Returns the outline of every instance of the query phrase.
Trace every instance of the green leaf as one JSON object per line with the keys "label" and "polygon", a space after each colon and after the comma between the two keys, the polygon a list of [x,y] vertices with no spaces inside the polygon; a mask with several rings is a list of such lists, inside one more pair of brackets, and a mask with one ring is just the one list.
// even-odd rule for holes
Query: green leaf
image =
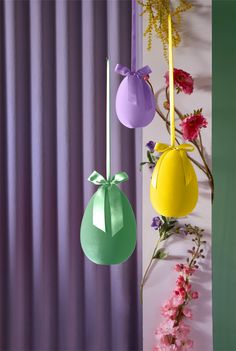
{"label": "green leaf", "polygon": [[167,227],[167,231],[172,230],[170,229],[174,228],[175,224],[169,224]]}
{"label": "green leaf", "polygon": [[176,224],[177,222],[177,220],[170,220],[169,223],[172,224]]}
{"label": "green leaf", "polygon": [[141,162],[139,165],[139,170],[141,171],[142,170],[142,166],[146,165],[144,164],[149,164],[149,162]]}
{"label": "green leaf", "polygon": [[174,234],[176,234],[174,232],[170,231],[171,232],[166,232],[162,239],[161,240],[161,241],[165,241],[166,240]]}
{"label": "green leaf", "polygon": [[153,256],[153,259],[164,259],[168,256],[164,249],[162,248],[160,249],[158,249]]}
{"label": "green leaf", "polygon": [[156,164],[154,162],[150,151],[147,151],[147,157],[149,161],[151,164]]}
{"label": "green leaf", "polygon": [[164,223],[159,229],[159,234],[161,239],[166,232],[164,227]]}
{"label": "green leaf", "polygon": [[165,216],[161,216],[161,220],[162,219],[164,223],[167,223],[167,218]]}

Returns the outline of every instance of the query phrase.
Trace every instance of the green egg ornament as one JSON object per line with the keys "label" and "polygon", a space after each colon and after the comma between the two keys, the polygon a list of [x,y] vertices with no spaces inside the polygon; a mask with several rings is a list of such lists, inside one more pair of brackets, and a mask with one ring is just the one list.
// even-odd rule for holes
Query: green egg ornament
{"label": "green egg ornament", "polygon": [[124,172],[118,173],[109,181],[95,171],[90,176],[89,180],[100,186],[97,191],[90,200],[84,214],[81,225],[81,232],[80,237],[82,249],[87,257],[93,262],[97,264],[108,265],[118,264],[124,262],[130,257],[134,250],[136,245],[136,222],[133,210],[127,198],[121,190],[116,185],[127,180],[129,176]]}

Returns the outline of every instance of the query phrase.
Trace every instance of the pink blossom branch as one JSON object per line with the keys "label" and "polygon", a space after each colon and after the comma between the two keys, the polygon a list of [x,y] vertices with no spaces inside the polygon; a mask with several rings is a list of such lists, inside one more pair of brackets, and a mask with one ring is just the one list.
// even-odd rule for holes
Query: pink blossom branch
{"label": "pink blossom branch", "polygon": [[192,313],[191,309],[187,307],[191,301],[198,298],[198,292],[192,290],[192,286],[190,283],[191,277],[199,267],[197,263],[199,259],[204,258],[202,245],[207,242],[203,239],[203,229],[189,225],[185,225],[184,230],[185,234],[189,234],[194,236],[193,241],[195,244],[189,252],[190,256],[187,260],[187,264],[180,263],[175,266],[175,269],[179,274],[175,287],[168,301],[162,306],[161,310],[162,314],[166,319],[157,329],[155,333],[159,342],[153,350],[153,351],[170,350],[176,349],[181,350],[186,350],[193,347],[193,341],[189,339],[190,327],[184,323],[184,319],[192,319]]}

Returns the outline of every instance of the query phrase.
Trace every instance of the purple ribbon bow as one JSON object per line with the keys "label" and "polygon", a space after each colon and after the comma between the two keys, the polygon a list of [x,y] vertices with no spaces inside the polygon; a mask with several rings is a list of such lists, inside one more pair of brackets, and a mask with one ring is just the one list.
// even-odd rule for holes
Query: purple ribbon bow
{"label": "purple ribbon bow", "polygon": [[127,67],[121,64],[117,64],[115,68],[115,72],[123,76],[128,76],[130,75],[135,76],[142,79],[146,76],[152,72],[149,66],[147,65],[138,70],[133,72]]}
{"label": "purple ribbon bow", "polygon": [[123,76],[129,77],[128,78],[128,100],[133,104],[138,106],[141,104],[145,103],[146,110],[152,108],[153,104],[152,92],[151,91],[148,85],[144,79],[143,78],[152,72],[149,66],[147,65],[143,67],[136,71],[132,71],[127,67],[123,65],[119,64],[117,64],[115,68],[115,72]]}

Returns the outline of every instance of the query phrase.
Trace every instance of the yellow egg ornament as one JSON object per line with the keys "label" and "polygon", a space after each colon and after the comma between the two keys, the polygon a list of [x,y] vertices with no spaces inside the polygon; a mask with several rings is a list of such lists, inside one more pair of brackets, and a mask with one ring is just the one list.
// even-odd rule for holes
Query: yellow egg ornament
{"label": "yellow egg ornament", "polygon": [[174,88],[173,65],[172,40],[172,31],[171,14],[168,18],[169,38],[169,76],[170,98],[170,112],[171,134],[171,145],[157,143],[155,147],[156,151],[162,154],[155,167],[152,175],[150,187],[150,198],[153,208],[160,214],[166,217],[173,217],[177,218],[185,216],[192,212],[196,205],[198,198],[198,184],[196,175],[192,164],[186,153],[194,150],[194,146],[187,144],[175,145],[175,122],[174,99]]}
{"label": "yellow egg ornament", "polygon": [[195,208],[198,197],[198,184],[196,175],[192,164],[187,155],[187,151],[193,151],[193,146],[189,144],[184,144],[174,147],[164,144],[156,144],[155,149],[157,152],[163,153],[157,163],[153,172],[150,187],[150,196],[151,202],[155,210],[160,214],[167,217],[173,217],[177,218],[185,216],[191,212]]}

